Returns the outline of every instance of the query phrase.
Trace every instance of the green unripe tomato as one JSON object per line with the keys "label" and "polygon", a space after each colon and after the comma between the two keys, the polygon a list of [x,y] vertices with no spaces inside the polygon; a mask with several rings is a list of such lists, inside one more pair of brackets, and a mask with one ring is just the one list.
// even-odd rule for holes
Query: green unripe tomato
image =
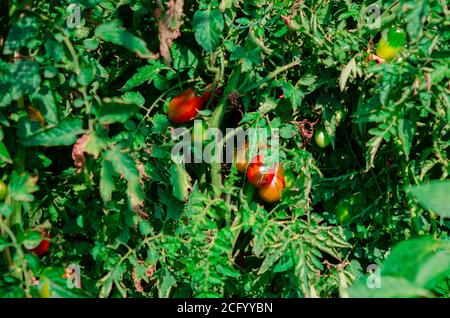
{"label": "green unripe tomato", "polygon": [[344,198],[340,200],[339,201],[335,207],[335,213],[337,218],[340,223],[344,224],[348,222],[351,218],[351,212],[352,208],[348,198]]}
{"label": "green unripe tomato", "polygon": [[345,119],[346,115],[346,111],[344,109],[340,108],[335,112],[336,123],[339,124]]}
{"label": "green unripe tomato", "polygon": [[314,138],[316,143],[319,147],[324,148],[328,146],[330,142],[330,140],[329,136],[326,131],[322,128],[317,128],[314,134]]}
{"label": "green unripe tomato", "polygon": [[0,179],[0,200],[2,201],[6,198],[8,190],[8,188],[6,184],[2,181]]}
{"label": "green unripe tomato", "polygon": [[389,31],[387,35],[387,41],[389,45],[396,48],[400,48],[403,47],[406,41],[406,33],[402,28],[398,27],[392,27]]}

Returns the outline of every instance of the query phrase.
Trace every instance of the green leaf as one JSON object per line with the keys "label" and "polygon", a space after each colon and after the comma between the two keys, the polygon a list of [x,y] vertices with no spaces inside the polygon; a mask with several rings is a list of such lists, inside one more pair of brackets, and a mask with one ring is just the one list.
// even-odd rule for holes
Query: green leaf
{"label": "green leaf", "polygon": [[102,199],[105,204],[111,199],[112,193],[115,189],[114,175],[115,175],[113,166],[112,166],[111,162],[108,161],[103,159],[102,166],[100,173],[100,179],[99,186],[100,194]]}
{"label": "green leaf", "polygon": [[37,183],[37,177],[32,177],[29,173],[25,173],[19,174],[14,171],[11,176],[11,178],[8,189],[8,193],[14,200],[21,201],[29,202],[34,200],[32,193],[38,190],[40,188],[36,185]]}
{"label": "green leaf", "polygon": [[356,62],[354,58],[353,57],[343,69],[340,76],[339,81],[339,86],[341,91],[345,91],[344,90],[347,84],[347,82],[350,77],[350,75],[356,76],[357,69],[356,68]]}
{"label": "green leaf", "polygon": [[417,270],[421,263],[430,255],[443,246],[441,241],[428,237],[422,237],[401,242],[393,248],[391,252],[384,262],[382,267],[381,274],[384,276],[400,276],[409,279],[412,283],[415,278]]}
{"label": "green leaf", "polygon": [[11,157],[6,147],[3,142],[0,142],[0,162],[12,163]]}
{"label": "green leaf", "polygon": [[398,122],[398,127],[397,125],[398,132],[398,136],[402,144],[403,149],[406,156],[406,160],[409,160],[409,156],[412,143],[416,129],[415,125],[409,120],[407,119],[400,119]]}
{"label": "green leaf", "polygon": [[29,147],[34,146],[56,146],[71,145],[75,143],[79,135],[84,132],[83,126],[83,122],[79,119],[66,119],[61,121],[58,126],[46,129],[25,139],[21,141],[22,144]]}
{"label": "green leaf", "polygon": [[[33,93],[39,86],[41,82],[41,77],[39,73],[39,67],[37,63],[29,60],[17,60],[14,64],[10,65],[4,62],[0,61],[0,74],[3,74],[0,78],[0,106],[5,106],[10,104],[12,100],[17,100],[27,94]],[[4,63],[7,65],[2,65]]]}
{"label": "green leaf", "polygon": [[46,86],[42,86],[39,90],[30,95],[30,100],[32,105],[39,110],[45,119],[47,123],[53,124],[57,125],[59,121],[58,114],[58,108],[55,100],[53,91]]}
{"label": "green leaf", "polygon": [[173,195],[178,199],[183,202],[187,201],[189,196],[189,192],[192,188],[190,177],[185,169],[183,164],[173,164],[169,171],[170,175],[170,181],[173,187]]}
{"label": "green leaf", "polygon": [[264,273],[272,267],[281,257],[284,251],[285,247],[284,246],[280,248],[277,248],[268,255],[264,260],[258,272],[258,275],[260,275]]}
{"label": "green leaf", "polygon": [[146,59],[156,59],[157,55],[148,50],[146,43],[141,38],[137,37],[123,28],[118,20],[107,22],[99,26],[95,30],[95,35],[100,39],[104,41],[112,43],[116,45],[122,46],[131,51],[136,53],[140,57]]}
{"label": "green leaf", "polygon": [[138,72],[133,75],[125,84],[121,89],[121,91],[128,91],[146,82],[149,84],[158,77],[160,72],[165,69],[170,69],[162,63],[155,61],[151,61],[151,64],[145,66],[138,69]]}
{"label": "green leaf", "polygon": [[23,47],[27,47],[31,48],[35,42],[36,37],[36,33],[39,27],[37,20],[34,16],[29,15],[25,15],[19,19],[11,28],[6,39],[3,50],[3,54],[13,54],[15,50]]}
{"label": "green leaf", "polygon": [[347,291],[350,297],[357,298],[395,298],[418,297],[432,297],[433,295],[428,291],[420,287],[401,277],[381,276],[380,281],[380,288],[369,288],[367,285],[367,278],[362,279],[349,288]]}
{"label": "green leaf", "polygon": [[420,204],[426,209],[434,212],[442,217],[450,217],[450,179],[445,181],[434,181],[429,183],[411,187],[411,192]]}
{"label": "green leaf", "polygon": [[168,298],[172,287],[176,286],[176,281],[175,277],[171,274],[167,268],[164,268],[159,276],[157,283],[158,291],[158,297],[161,298]]}
{"label": "green leaf", "polygon": [[450,275],[450,253],[447,249],[439,252],[432,256],[423,263],[421,265],[416,275],[415,280],[417,285],[427,289],[432,289],[442,280],[446,278]]}
{"label": "green leaf", "polygon": [[113,146],[113,148],[105,152],[104,158],[110,162],[115,172],[124,177],[128,181],[134,181],[139,179],[139,174],[137,169],[136,164],[132,158],[129,153],[121,152],[119,148]]}
{"label": "green leaf", "polygon": [[26,233],[25,231],[24,237],[23,244],[26,249],[32,249],[38,246],[42,240],[42,233],[38,231],[27,231]]}
{"label": "green leaf", "polygon": [[136,92],[129,92],[121,97],[105,98],[103,99],[103,103],[100,109],[97,114],[100,123],[104,124],[107,123],[113,123],[117,122],[124,123],[137,113],[145,101],[141,94]]}
{"label": "green leaf", "polygon": [[195,33],[195,38],[197,42],[207,53],[211,53],[218,47],[224,27],[224,21],[222,13],[218,10],[214,10],[208,9],[209,10],[199,11],[201,10],[195,12],[193,20],[193,26]]}

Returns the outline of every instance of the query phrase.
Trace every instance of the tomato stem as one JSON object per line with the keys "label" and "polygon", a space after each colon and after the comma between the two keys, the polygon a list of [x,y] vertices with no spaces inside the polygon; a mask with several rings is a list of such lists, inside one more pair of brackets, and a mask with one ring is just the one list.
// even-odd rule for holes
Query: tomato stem
{"label": "tomato stem", "polygon": [[[235,91],[238,85],[241,72],[241,67],[242,66],[238,65],[233,72],[225,89],[224,93],[221,98],[216,109],[214,111],[211,118],[211,127],[216,128],[220,128],[222,120],[227,108],[229,95]],[[213,190],[214,195],[216,198],[220,196],[221,192],[222,183],[221,168],[221,164],[218,162],[212,162],[211,165],[211,179]],[[217,150],[222,144],[220,141],[217,145]]]}

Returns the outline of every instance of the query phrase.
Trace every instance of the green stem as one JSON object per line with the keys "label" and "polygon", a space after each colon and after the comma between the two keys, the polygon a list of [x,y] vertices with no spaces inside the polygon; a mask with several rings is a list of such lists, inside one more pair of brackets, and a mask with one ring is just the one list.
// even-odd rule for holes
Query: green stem
{"label": "green stem", "polygon": [[294,61],[288,64],[279,67],[272,72],[270,73],[264,78],[255,84],[244,90],[244,93],[248,93],[253,90],[266,83],[272,80],[281,73],[291,68],[300,64],[300,60],[294,60]]}
{"label": "green stem", "polygon": [[[25,163],[26,151],[25,147],[18,141],[16,144],[16,151],[14,161],[14,170],[19,173],[23,172],[25,167]],[[15,225],[22,227],[21,222],[22,224],[21,215],[21,201],[11,200],[11,204],[13,208],[13,212],[11,216],[10,222],[10,226]],[[19,109],[25,109],[24,101],[23,97],[17,101],[17,105]]]}
{"label": "green stem", "polygon": [[[230,77],[228,84],[225,89],[224,93],[221,98],[217,106],[212,115],[211,120],[211,128],[220,128],[222,120],[225,114],[227,108],[229,95],[235,91],[238,85],[241,72],[241,67],[239,64],[235,69]],[[221,170],[221,162],[212,162],[211,165],[211,179],[213,190],[214,195],[217,199],[221,194],[222,181]],[[217,150],[219,149],[220,141],[217,146]]]}
{"label": "green stem", "polygon": [[[406,198],[407,204],[409,208],[410,217],[413,228],[416,234],[421,235],[423,234],[421,222],[420,222],[418,214],[418,209],[410,192],[408,191],[406,194]],[[405,184],[409,185],[411,184],[411,180],[410,180],[408,168],[406,163],[402,163],[401,168],[402,166],[402,174]]]}
{"label": "green stem", "polygon": [[[26,297],[31,297],[30,290],[30,278],[29,273],[27,267],[27,263],[24,256],[21,246],[18,243],[16,238],[14,234],[9,227],[4,224],[2,219],[0,217],[0,224],[2,231],[6,232],[10,238],[15,249],[16,247],[18,258],[19,256],[19,261],[22,268],[23,276],[25,287],[24,292],[25,290]],[[14,265],[13,261],[10,258],[10,266]]]}

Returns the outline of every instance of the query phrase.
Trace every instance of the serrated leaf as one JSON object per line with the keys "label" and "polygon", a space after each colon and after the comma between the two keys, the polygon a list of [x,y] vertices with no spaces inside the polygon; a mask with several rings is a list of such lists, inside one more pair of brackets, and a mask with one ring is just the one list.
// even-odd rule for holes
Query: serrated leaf
{"label": "serrated leaf", "polygon": [[415,125],[409,120],[407,119],[399,119],[398,122],[397,131],[398,129],[398,136],[402,144],[402,147],[404,152],[406,156],[406,160],[409,160],[409,156],[412,143],[416,129]]}
{"label": "serrated leaf", "polygon": [[32,193],[38,190],[40,188],[36,185],[37,183],[37,177],[32,176],[28,173],[24,173],[20,174],[14,171],[11,176],[11,178],[8,189],[8,193],[14,200],[21,201],[30,202],[34,200]]}
{"label": "serrated leaf", "polygon": [[183,164],[175,164],[169,169],[170,177],[170,181],[172,185],[173,189],[172,194],[178,199],[183,202],[187,201],[189,196],[189,192],[192,188],[191,179],[189,175],[185,169]]}
{"label": "serrated leaf", "polygon": [[195,34],[195,38],[197,42],[207,53],[211,53],[216,49],[219,44],[224,26],[224,21],[222,13],[218,10],[213,10],[209,9],[202,11],[200,10],[195,12],[193,20],[193,26]]}
{"label": "serrated leaf", "polygon": [[112,43],[116,45],[122,46],[131,51],[135,53],[140,57],[146,59],[156,59],[158,55],[149,51],[145,42],[145,41],[134,35],[123,28],[118,20],[107,22],[99,26],[95,30],[95,36],[104,41]]}
{"label": "serrated leaf", "polygon": [[133,181],[139,179],[139,173],[137,167],[136,169],[136,164],[129,153],[123,152],[117,147],[113,147],[113,148],[105,152],[104,158],[110,162],[115,172],[124,177],[128,181]]}
{"label": "serrated leaf", "polygon": [[100,173],[100,179],[99,186],[100,194],[102,199],[105,204],[111,199],[112,193],[114,191],[115,187],[114,176],[115,174],[111,162],[104,160],[103,159],[102,166]]}
{"label": "serrated leaf", "polygon": [[100,123],[104,124],[107,123],[113,123],[118,122],[123,123],[128,120],[138,112],[140,107],[145,101],[140,93],[129,92],[122,96],[123,97],[105,98],[103,99],[103,103],[100,109],[97,114]]}
{"label": "serrated leaf", "polygon": [[75,143],[77,139],[80,134],[84,133],[83,122],[79,119],[67,119],[60,122],[58,126],[46,129],[25,139],[20,142],[26,146],[56,146],[71,145]]}
{"label": "serrated leaf", "polygon": [[285,248],[285,246],[284,246],[280,248],[277,248],[268,255],[264,260],[258,272],[258,275],[260,275],[264,273],[268,270],[279,260],[283,253]]}
{"label": "serrated leaf", "polygon": [[8,163],[12,163],[11,157],[6,147],[3,142],[0,142],[0,162],[2,161]]}
{"label": "serrated leaf", "polygon": [[343,69],[340,76],[339,81],[339,86],[341,91],[343,91],[345,88],[347,84],[347,82],[351,74],[353,74],[353,76],[356,76],[357,69],[356,68],[356,62],[354,58],[352,58]]}
{"label": "serrated leaf", "polygon": [[171,288],[176,285],[176,280],[174,276],[165,268],[164,268],[159,276],[157,284],[158,290],[158,297],[161,298],[168,298],[170,294]]}
{"label": "serrated leaf", "polygon": [[154,80],[157,79],[159,72],[164,69],[169,69],[165,65],[156,61],[152,61],[152,63],[143,67],[139,68],[137,72],[129,79],[121,89],[121,91],[128,91],[146,82],[149,84]]}

